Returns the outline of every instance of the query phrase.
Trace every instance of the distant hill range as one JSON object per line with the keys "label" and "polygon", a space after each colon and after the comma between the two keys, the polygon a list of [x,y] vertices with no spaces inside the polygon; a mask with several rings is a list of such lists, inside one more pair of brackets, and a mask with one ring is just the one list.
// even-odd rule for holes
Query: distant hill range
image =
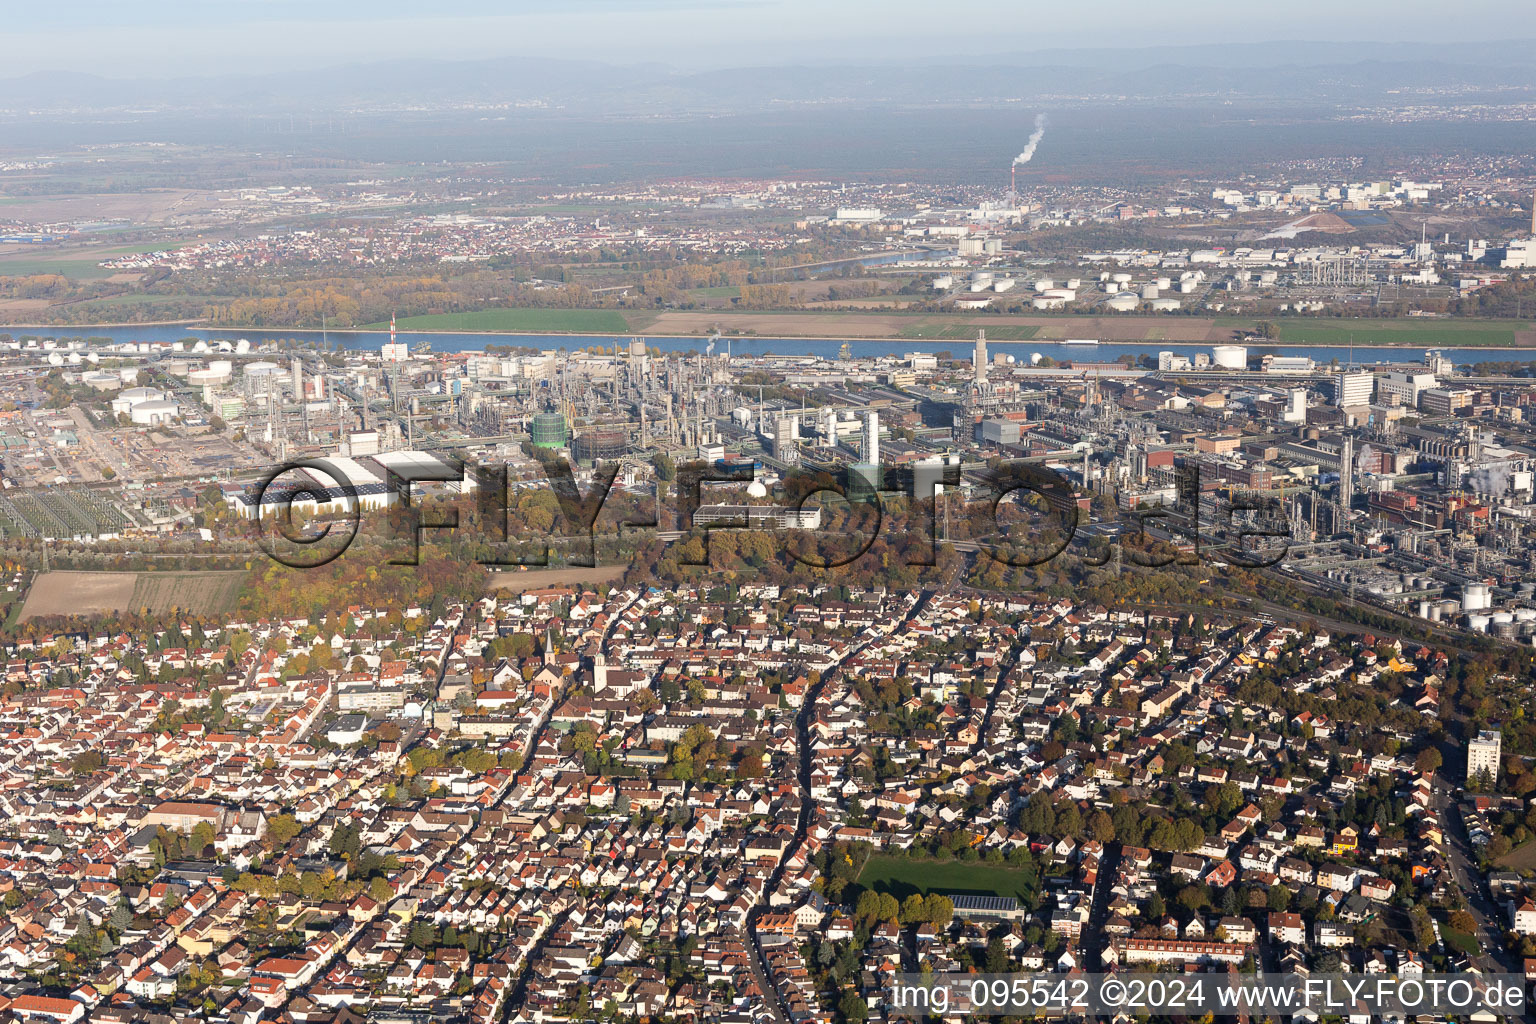
{"label": "distant hill range", "polygon": [[1453,101],[1499,103],[1528,100],[1536,89],[1536,45],[1514,40],[1487,43],[1404,44],[1309,41],[1123,49],[1063,49],[971,58],[934,58],[925,62],[782,65],[702,70],[528,58],[464,61],[395,60],[272,74],[185,78],[113,78],[73,72],[39,73],[0,81],[0,110],[16,113],[54,111],[128,111],[331,112],[505,105],[525,109],[547,108],[572,114],[748,112],[800,104],[986,106],[1067,101],[1079,98],[1189,103],[1262,102],[1302,106],[1401,105]]}

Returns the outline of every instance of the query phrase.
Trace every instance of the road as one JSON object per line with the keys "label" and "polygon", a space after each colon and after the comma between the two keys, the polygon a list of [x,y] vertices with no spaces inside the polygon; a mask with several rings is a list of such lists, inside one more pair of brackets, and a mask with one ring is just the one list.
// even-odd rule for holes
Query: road
{"label": "road", "polygon": [[1103,971],[1102,952],[1104,945],[1103,929],[1108,919],[1108,910],[1122,852],[1121,843],[1112,841],[1106,844],[1100,860],[1095,886],[1093,890],[1089,918],[1082,935],[1082,948],[1085,954],[1081,967],[1087,972],[1099,972]]}
{"label": "road", "polygon": [[1451,785],[1442,773],[1437,773],[1432,788],[1431,805],[1439,817],[1446,840],[1444,848],[1452,882],[1465,896],[1467,909],[1478,924],[1474,937],[1484,952],[1483,958],[1495,961],[1500,970],[1511,973],[1523,973],[1523,964],[1505,949],[1502,937],[1504,916],[1492,900],[1486,882],[1473,859],[1466,826]]}
{"label": "road", "polygon": [[[902,620],[887,633],[872,633],[849,647],[823,675],[817,684],[808,690],[795,719],[796,743],[798,758],[797,775],[801,804],[794,835],[778,865],[770,875],[765,891],[770,894],[777,890],[786,864],[804,843],[816,806],[811,791],[812,760],[810,730],[822,694],[832,679],[839,675],[844,665],[878,637],[893,635],[910,622],[938,596],[950,593],[954,588],[962,565],[958,561],[949,571],[939,586],[922,594],[911,606]],[[754,978],[770,998],[771,1008],[778,1024],[790,1024],[777,989],[770,984],[764,956],[755,926],[764,908],[760,903],[750,911],[747,922],[749,963]]]}

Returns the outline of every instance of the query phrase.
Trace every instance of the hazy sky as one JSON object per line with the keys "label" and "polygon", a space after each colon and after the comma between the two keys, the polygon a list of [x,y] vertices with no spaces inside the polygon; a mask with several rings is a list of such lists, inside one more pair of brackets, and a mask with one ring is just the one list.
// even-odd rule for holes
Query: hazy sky
{"label": "hazy sky", "polygon": [[76,70],[121,77],[162,77],[230,71],[284,70],[319,63],[329,65],[407,56],[458,59],[527,55],[699,67],[792,60],[849,62],[991,54],[1057,47],[1106,47],[1290,39],[1431,42],[1536,37],[1536,5],[1526,0],[1417,0],[1342,8],[1332,0],[1284,0],[1276,5],[1206,0],[1151,6],[1143,0],[1095,0],[1091,3],[978,0],[946,5],[924,0],[435,0],[314,0],[67,0],[61,3],[5,3],[5,59],[0,78],[42,70]]}

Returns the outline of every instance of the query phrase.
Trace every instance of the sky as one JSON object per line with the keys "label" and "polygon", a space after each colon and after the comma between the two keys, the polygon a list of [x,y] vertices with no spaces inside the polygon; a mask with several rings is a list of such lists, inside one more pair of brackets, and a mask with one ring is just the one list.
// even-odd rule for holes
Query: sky
{"label": "sky", "polygon": [[1179,4],[1149,5],[1143,0],[1096,0],[1088,5],[1036,0],[973,0],[949,6],[926,0],[416,0],[159,0],[138,4],[112,0],[73,0],[51,4],[12,2],[4,4],[6,59],[0,78],[42,71],[86,71],[111,77],[151,77],[278,71],[398,58],[477,59],[528,55],[633,64],[661,63],[681,68],[719,68],[743,64],[814,62],[860,63],[1012,53],[1059,47],[1114,47],[1293,39],[1410,42],[1472,42],[1487,39],[1536,38],[1536,5],[1526,0],[1459,0],[1451,17],[1443,0],[1402,0],[1373,12],[1368,4],[1342,17],[1334,0],[1284,0],[1279,4],[1246,4],[1223,0],[1184,0]]}

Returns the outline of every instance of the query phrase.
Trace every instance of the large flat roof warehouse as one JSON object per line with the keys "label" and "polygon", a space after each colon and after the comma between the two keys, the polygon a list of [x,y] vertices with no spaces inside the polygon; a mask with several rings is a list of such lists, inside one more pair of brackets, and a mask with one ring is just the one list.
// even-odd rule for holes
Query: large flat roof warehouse
{"label": "large flat roof warehouse", "polygon": [[473,475],[457,461],[443,458],[427,452],[414,451],[394,451],[367,456],[367,460],[386,470],[385,477],[391,472],[407,481],[433,482],[440,481],[448,485],[450,490],[473,489]]}
{"label": "large flat roof warehouse", "polygon": [[284,506],[309,514],[351,511],[353,496],[363,509],[383,508],[394,501],[389,487],[384,480],[353,459],[339,455],[313,460],[315,467],[302,466],[288,469],[272,479],[244,486],[227,486],[222,489],[225,501],[242,516],[252,518],[277,512]]}

